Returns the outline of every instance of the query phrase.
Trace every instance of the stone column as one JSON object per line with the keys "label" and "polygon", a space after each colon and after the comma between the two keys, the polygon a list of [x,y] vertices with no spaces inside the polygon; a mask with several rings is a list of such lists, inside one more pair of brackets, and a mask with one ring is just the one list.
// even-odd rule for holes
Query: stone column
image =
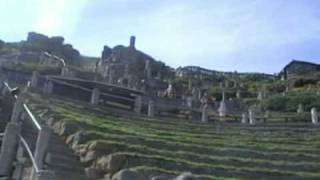
{"label": "stone column", "polygon": [[65,67],[62,67],[61,72],[61,76],[68,76],[69,75],[69,71],[67,67],[63,66]]}
{"label": "stone column", "polygon": [[186,104],[188,108],[192,108],[193,97],[192,96],[188,96],[186,99]]}
{"label": "stone column", "polygon": [[297,113],[300,114],[304,112],[304,109],[302,104],[299,104],[298,106]]}
{"label": "stone column", "polygon": [[91,102],[89,102],[93,105],[98,105],[99,103],[100,94],[100,90],[98,88],[94,88],[91,95]]}
{"label": "stone column", "polygon": [[206,105],[204,105],[202,109],[202,115],[201,122],[206,123],[208,122],[208,106]]}
{"label": "stone column", "polygon": [[9,176],[12,170],[12,166],[16,156],[18,141],[19,143],[19,136],[21,129],[20,125],[19,124],[10,122],[6,127],[5,133],[1,147],[0,160],[0,176]]}
{"label": "stone column", "polygon": [[43,89],[44,93],[48,94],[52,94],[53,92],[54,85],[52,81],[47,78],[46,79],[46,83],[45,81],[44,88]]}
{"label": "stone column", "polygon": [[250,125],[254,125],[256,122],[254,109],[250,108],[249,111],[249,123]]}
{"label": "stone column", "polygon": [[237,99],[241,99],[241,92],[242,91],[238,90],[236,92],[236,97]]}
{"label": "stone column", "polygon": [[51,134],[52,133],[50,128],[47,126],[43,126],[38,135],[37,140],[35,152],[35,158],[36,164],[37,164],[39,169],[43,169],[44,165],[44,163],[45,155],[46,155],[49,143]]}
{"label": "stone column", "polygon": [[222,102],[221,100],[220,105],[218,110],[220,118],[221,117],[225,117],[227,113],[227,109],[225,101],[225,92],[223,92],[222,95]]}
{"label": "stone column", "polygon": [[142,96],[141,95],[137,95],[135,99],[134,106],[134,112],[138,113],[139,115],[141,113],[142,105]]}
{"label": "stone column", "polygon": [[150,117],[154,117],[154,110],[155,112],[154,105],[154,101],[153,100],[149,100],[148,105],[148,116]]}
{"label": "stone column", "polygon": [[311,111],[311,115],[312,123],[314,124],[318,124],[319,123],[318,118],[318,113],[316,108],[312,108]]}
{"label": "stone column", "polygon": [[242,112],[242,116],[241,123],[246,124],[248,121],[248,115],[245,111],[243,114]]}
{"label": "stone column", "polygon": [[36,71],[34,71],[32,75],[31,83],[31,87],[35,88],[35,86],[36,88],[38,83],[39,77],[39,73]]}
{"label": "stone column", "polygon": [[110,69],[108,77],[108,82],[109,84],[113,84],[113,83],[114,79],[113,81],[114,77],[114,70]]}
{"label": "stone column", "polygon": [[263,100],[264,96],[263,98],[263,92],[261,91],[259,91],[257,97],[258,100]]}
{"label": "stone column", "polygon": [[25,97],[23,93],[20,93],[20,94],[16,100],[14,104],[14,105],[11,116],[11,122],[16,123],[18,123],[20,119],[19,120],[22,110],[23,112],[23,104]]}

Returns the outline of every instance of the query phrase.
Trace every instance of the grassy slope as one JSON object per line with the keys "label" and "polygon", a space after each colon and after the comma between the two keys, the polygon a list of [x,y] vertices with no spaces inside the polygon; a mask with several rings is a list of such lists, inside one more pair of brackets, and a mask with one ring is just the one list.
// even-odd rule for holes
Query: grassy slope
{"label": "grassy slope", "polygon": [[244,126],[237,124],[216,123],[208,125],[204,124],[180,121],[153,121],[134,119],[121,118],[104,114],[104,109],[99,113],[97,109],[93,110],[85,104],[77,102],[67,101],[51,98],[43,101],[43,97],[41,101],[34,101],[38,108],[50,106],[51,113],[56,115],[69,121],[77,122],[86,128],[87,143],[100,140],[113,146],[113,153],[125,154],[129,161],[129,167],[140,171],[153,172],[161,172],[171,174],[176,174],[186,171],[190,171],[204,179],[220,179],[225,178],[248,179],[264,178],[265,179],[272,179],[281,177],[291,179],[292,177],[301,178],[320,178],[320,173],[318,170],[320,166],[320,156],[319,152],[320,142],[319,138],[320,134],[319,130],[309,125],[299,124],[283,124],[279,123],[262,126]]}

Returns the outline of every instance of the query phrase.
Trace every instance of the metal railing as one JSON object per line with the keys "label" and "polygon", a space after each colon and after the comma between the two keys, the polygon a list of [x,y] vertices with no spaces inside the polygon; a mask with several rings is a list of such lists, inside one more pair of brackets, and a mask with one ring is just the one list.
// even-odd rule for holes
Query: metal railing
{"label": "metal railing", "polygon": [[[50,130],[47,128],[44,129],[40,124],[28,106],[24,101],[25,96],[27,88],[30,86],[30,82],[24,91],[19,92],[19,90],[10,87],[8,83],[4,81],[4,87],[11,93],[16,90],[16,93],[12,94],[14,99],[14,104],[11,119],[11,124],[18,126],[23,126],[23,120],[20,116],[24,113],[27,118],[31,120],[31,124],[36,127],[36,129],[38,136],[36,140],[36,147],[33,153],[32,149],[25,138],[24,138],[20,131],[16,132],[18,140],[17,144],[19,144],[21,148],[25,150],[32,163],[32,171],[30,180],[37,179],[38,175],[44,172],[43,164],[47,150],[48,143],[50,136]],[[6,132],[2,134],[4,140],[12,132],[8,132],[6,128]],[[19,162],[19,153],[16,153],[17,159]],[[14,162],[7,162],[12,164]],[[4,156],[3,154],[0,155]]]}

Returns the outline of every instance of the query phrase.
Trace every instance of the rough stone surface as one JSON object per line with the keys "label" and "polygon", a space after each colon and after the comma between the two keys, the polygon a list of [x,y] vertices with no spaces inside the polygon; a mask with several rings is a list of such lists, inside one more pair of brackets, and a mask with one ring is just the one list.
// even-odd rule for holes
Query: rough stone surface
{"label": "rough stone surface", "polygon": [[95,168],[89,167],[90,168],[86,168],[85,171],[86,176],[91,179],[96,179],[100,178],[104,176],[103,172],[100,170]]}
{"label": "rough stone surface", "polygon": [[112,174],[118,171],[123,168],[127,161],[126,156],[118,154],[115,154],[111,155],[105,156],[101,158],[97,161],[97,168],[104,170]]}
{"label": "rough stone surface", "polygon": [[184,173],[182,174],[175,179],[176,180],[197,180],[196,176],[195,178],[191,173]]}
{"label": "rough stone surface", "polygon": [[155,176],[157,177],[152,177],[151,180],[172,180],[172,178],[165,176]]}
{"label": "rough stone surface", "polygon": [[148,179],[144,177],[144,176],[139,173],[138,172],[126,169],[122,170],[115,174],[112,178],[112,180],[146,180]]}

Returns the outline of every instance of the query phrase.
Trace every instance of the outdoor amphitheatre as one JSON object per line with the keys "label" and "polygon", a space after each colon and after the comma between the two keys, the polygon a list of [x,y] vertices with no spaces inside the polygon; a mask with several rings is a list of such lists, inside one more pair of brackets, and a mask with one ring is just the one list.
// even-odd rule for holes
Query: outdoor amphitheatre
{"label": "outdoor amphitheatre", "polygon": [[320,65],[301,60],[293,60],[276,74],[216,71],[195,66],[173,68],[139,50],[139,41],[133,36],[128,39],[128,44],[113,47],[103,46],[100,57],[90,57],[84,56],[70,44],[66,44],[64,38],[59,36],[51,37],[31,31],[25,40],[18,42],[8,42],[0,41],[0,139],[0,180],[176,180],[249,179],[320,179],[320,126],[318,110],[320,109]]}

